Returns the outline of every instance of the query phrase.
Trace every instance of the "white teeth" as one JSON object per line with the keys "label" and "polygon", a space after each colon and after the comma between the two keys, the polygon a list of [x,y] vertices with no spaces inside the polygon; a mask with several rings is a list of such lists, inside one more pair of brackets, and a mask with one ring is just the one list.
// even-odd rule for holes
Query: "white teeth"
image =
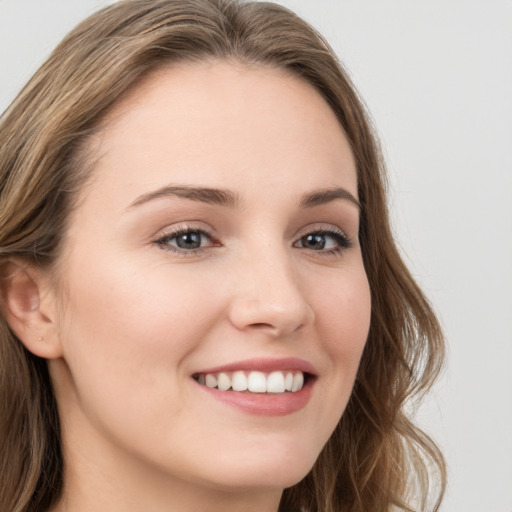
{"label": "white teeth", "polygon": [[222,391],[230,390],[231,386],[231,380],[229,376],[224,373],[220,373],[218,376],[218,389]]}
{"label": "white teeth", "polygon": [[270,374],[267,379],[267,387],[266,391],[272,393],[283,393],[285,390],[285,379],[282,372],[277,371]]}
{"label": "white teeth", "polygon": [[246,391],[248,388],[248,380],[244,372],[240,371],[238,371],[233,373],[232,380],[232,389],[235,391]]}
{"label": "white teeth", "polygon": [[261,372],[255,371],[249,372],[248,383],[248,390],[252,392],[265,393],[267,390],[267,384],[265,374]]}
{"label": "white teeth", "polygon": [[228,372],[221,372],[217,374],[200,374],[195,377],[198,382],[211,388],[217,388],[221,391],[227,391],[231,389],[238,392],[247,391],[257,393],[273,393],[296,392],[302,389],[304,384],[304,374],[299,371],[294,372],[290,371],[285,372],[279,371],[275,371],[268,374],[258,371],[245,372],[243,371],[236,371],[232,373]]}
{"label": "white teeth", "polygon": [[304,379],[303,374],[299,372],[294,377],[293,381],[292,392],[296,392],[302,389],[304,383]]}
{"label": "white teeth", "polygon": [[208,374],[205,376],[205,380],[206,386],[207,386],[211,388],[217,387],[217,378],[214,376],[216,375]]}
{"label": "white teeth", "polygon": [[293,386],[293,374],[290,372],[289,371],[286,375],[285,382],[285,388],[287,391],[291,391]]}

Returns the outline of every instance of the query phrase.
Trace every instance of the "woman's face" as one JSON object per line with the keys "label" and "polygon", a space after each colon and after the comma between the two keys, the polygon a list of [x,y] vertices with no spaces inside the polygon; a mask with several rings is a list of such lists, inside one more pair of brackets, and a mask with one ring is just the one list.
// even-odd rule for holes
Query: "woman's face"
{"label": "woman's face", "polygon": [[92,181],[84,189],[70,221],[59,271],[65,289],[59,297],[58,337],[63,357],[49,362],[63,424],[64,449],[69,469],[89,461],[106,474],[141,470],[173,480],[214,488],[284,488],[300,480],[310,469],[339,420],[348,401],[369,328],[370,295],[358,239],[359,216],[355,165],[349,144],[333,112],[313,87],[282,71],[217,62],[169,67],[151,76],[117,105],[90,149],[95,166]]}

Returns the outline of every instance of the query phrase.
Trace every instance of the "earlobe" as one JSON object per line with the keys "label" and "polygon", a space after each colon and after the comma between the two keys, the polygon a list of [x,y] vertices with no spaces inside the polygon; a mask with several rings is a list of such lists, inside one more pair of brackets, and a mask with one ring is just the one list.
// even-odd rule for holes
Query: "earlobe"
{"label": "earlobe", "polygon": [[2,312],[13,332],[29,351],[40,357],[53,359],[61,356],[60,342],[52,319],[53,315],[48,313],[50,299],[47,292],[47,281],[41,270],[20,262],[8,261],[1,265],[0,287]]}

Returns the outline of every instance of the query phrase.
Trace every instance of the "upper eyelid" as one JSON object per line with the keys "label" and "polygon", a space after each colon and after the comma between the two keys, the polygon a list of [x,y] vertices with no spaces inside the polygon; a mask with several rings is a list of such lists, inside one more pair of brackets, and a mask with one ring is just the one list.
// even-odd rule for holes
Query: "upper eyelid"
{"label": "upper eyelid", "polygon": [[324,230],[319,229],[307,232],[296,240],[293,244],[296,244],[302,240],[302,239],[310,234],[320,234],[324,236],[329,236],[337,241],[339,245],[339,249],[345,249],[353,247],[353,239],[342,230],[336,230],[332,229]]}
{"label": "upper eyelid", "polygon": [[213,237],[213,229],[204,226],[204,223],[199,223],[202,225],[192,225],[193,223],[189,223],[185,222],[185,223],[167,227],[159,230],[153,237],[156,240],[169,237],[176,236],[182,233],[191,232],[200,232],[210,237]]}
{"label": "upper eyelid", "polygon": [[[159,231],[154,237],[156,239],[160,239],[162,238],[176,236],[182,233],[191,232],[200,232],[210,237],[214,237],[214,230],[210,228],[206,228],[202,226],[194,226],[185,222],[185,224],[170,228],[165,228]],[[308,234],[320,232],[325,233],[333,232],[334,233],[340,233],[350,238],[346,230],[336,225],[325,223],[314,223],[313,225],[309,225],[296,231],[292,238],[296,238],[298,239]]]}
{"label": "upper eyelid", "polygon": [[339,226],[338,225],[326,222],[319,222],[310,224],[298,230],[295,236],[299,238],[310,233],[315,233],[319,232],[326,233],[332,232],[333,233],[342,234],[348,238],[351,238],[347,231]]}
{"label": "upper eyelid", "polygon": [[[153,236],[156,238],[173,235],[185,231],[201,231],[209,236],[213,236],[216,230],[203,221],[197,220],[192,221],[186,221],[182,223],[177,223],[172,226],[168,226],[160,230]],[[349,235],[347,230],[334,223],[322,221],[309,223],[303,227],[296,230],[294,235],[289,238],[300,237],[312,232],[340,232],[349,237]]]}
{"label": "upper eyelid", "polygon": [[157,242],[168,239],[169,240],[176,238],[183,234],[190,233],[199,233],[202,235],[206,236],[209,240],[214,241],[214,237],[211,233],[204,229],[200,228],[178,228],[167,232],[163,232],[157,236],[155,241]]}

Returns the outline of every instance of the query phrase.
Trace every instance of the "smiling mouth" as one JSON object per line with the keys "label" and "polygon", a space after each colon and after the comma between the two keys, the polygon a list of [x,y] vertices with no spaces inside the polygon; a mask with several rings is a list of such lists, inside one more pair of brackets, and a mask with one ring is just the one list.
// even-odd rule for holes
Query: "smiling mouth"
{"label": "smiling mouth", "polygon": [[304,386],[311,377],[309,374],[298,370],[287,370],[285,371],[273,371],[268,373],[259,371],[238,371],[228,372],[202,373],[193,375],[194,380],[200,384],[209,388],[225,391],[265,394],[263,393],[272,394],[295,393],[303,389]]}

